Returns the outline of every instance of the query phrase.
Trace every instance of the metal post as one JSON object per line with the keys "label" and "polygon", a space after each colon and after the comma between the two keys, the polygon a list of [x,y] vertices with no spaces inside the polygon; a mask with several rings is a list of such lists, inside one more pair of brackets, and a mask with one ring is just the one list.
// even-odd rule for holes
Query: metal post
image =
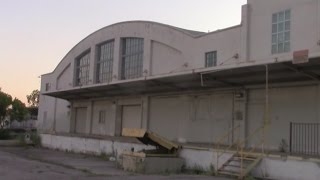
{"label": "metal post", "polygon": [[265,125],[268,125],[270,123],[269,120],[269,72],[268,65],[266,65],[266,95],[265,99],[266,97],[265,104],[266,102],[265,109],[266,107],[265,112],[266,110],[265,115]]}
{"label": "metal post", "polygon": [[290,137],[289,142],[290,140],[289,145],[289,152],[292,153],[292,122],[290,122]]}
{"label": "metal post", "polygon": [[269,70],[268,65],[265,65],[266,69],[265,80],[265,114],[263,127],[262,138],[262,152],[264,155],[265,151],[264,152],[265,145],[265,133],[267,125],[269,125],[270,121],[269,123]]}

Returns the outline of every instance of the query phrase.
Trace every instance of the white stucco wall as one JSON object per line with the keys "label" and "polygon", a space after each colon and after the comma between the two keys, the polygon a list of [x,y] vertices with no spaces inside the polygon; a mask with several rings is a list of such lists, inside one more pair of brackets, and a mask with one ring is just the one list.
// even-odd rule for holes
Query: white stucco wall
{"label": "white stucco wall", "polygon": [[[320,46],[316,45],[319,40],[319,19],[318,15],[320,10],[318,6],[319,2],[318,0],[270,0],[266,1],[252,0],[248,0],[250,17],[249,41],[250,61],[264,61],[271,59],[278,58],[278,60],[291,60],[293,51],[309,49],[310,55],[315,54],[319,54]],[[272,14],[286,10],[291,8],[291,51],[287,53],[276,54],[272,55],[271,53],[272,27]]]}
{"label": "white stucco wall", "polygon": [[[283,138],[289,145],[290,127],[290,122],[303,123],[319,123],[319,113],[318,108],[320,104],[319,97],[319,86],[303,86],[301,87],[291,87],[273,88],[269,90],[270,96],[269,108],[270,116],[270,125],[267,131],[266,142],[266,146],[273,149],[278,150],[280,143]],[[249,90],[248,104],[247,135],[249,135],[257,129],[263,125],[265,108],[265,98],[264,93],[266,92],[262,89],[255,90]],[[259,142],[261,138],[261,133],[259,133],[248,141],[248,145],[253,146]]]}

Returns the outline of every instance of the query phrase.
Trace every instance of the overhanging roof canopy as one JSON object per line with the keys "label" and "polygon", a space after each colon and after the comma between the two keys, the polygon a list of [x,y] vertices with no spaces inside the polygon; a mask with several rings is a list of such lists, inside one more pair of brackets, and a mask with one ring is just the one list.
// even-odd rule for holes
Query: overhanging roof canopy
{"label": "overhanging roof canopy", "polygon": [[[77,89],[44,93],[44,95],[70,100],[75,99],[82,99],[117,96],[132,95],[147,94],[163,92],[202,90],[216,88],[238,88],[246,86],[264,84],[266,79],[266,65],[256,65],[252,66],[248,66],[209,72],[185,74],[154,79],[141,80],[115,84],[90,87],[84,87]],[[308,81],[320,81],[320,59],[311,59],[308,63],[298,64],[292,64],[292,62],[283,62],[268,64],[269,79],[269,83],[299,82]]]}

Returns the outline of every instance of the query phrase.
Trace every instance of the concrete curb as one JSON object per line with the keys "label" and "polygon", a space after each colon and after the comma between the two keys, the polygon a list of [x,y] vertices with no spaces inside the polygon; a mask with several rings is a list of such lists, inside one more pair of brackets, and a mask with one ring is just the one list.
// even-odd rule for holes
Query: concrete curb
{"label": "concrete curb", "polygon": [[19,140],[0,140],[0,147],[3,146],[20,146],[21,144]]}

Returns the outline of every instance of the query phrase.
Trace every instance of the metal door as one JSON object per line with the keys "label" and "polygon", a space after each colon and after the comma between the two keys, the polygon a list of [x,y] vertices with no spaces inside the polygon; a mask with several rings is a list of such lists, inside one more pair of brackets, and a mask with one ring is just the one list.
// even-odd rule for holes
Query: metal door
{"label": "metal door", "polygon": [[76,126],[75,132],[78,133],[84,133],[86,132],[86,128],[87,114],[87,108],[76,108],[76,118],[75,123],[76,121],[76,124],[75,128]]}
{"label": "metal door", "polygon": [[139,105],[126,105],[122,107],[122,128],[141,128],[141,106]]}

